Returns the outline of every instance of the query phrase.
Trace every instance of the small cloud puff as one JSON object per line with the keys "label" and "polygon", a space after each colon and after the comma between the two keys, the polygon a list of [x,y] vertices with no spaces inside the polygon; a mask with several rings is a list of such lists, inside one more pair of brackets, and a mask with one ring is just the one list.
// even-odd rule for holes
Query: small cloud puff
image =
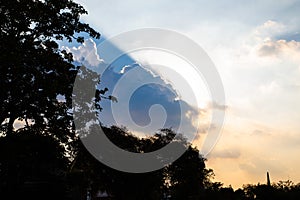
{"label": "small cloud puff", "polygon": [[267,39],[271,37],[272,38],[277,36],[280,35],[284,34],[287,30],[285,25],[281,23],[275,21],[269,20],[264,23],[256,28],[254,32],[255,35],[260,38]]}
{"label": "small cloud puff", "polygon": [[214,101],[209,103],[208,102],[207,109],[225,110],[229,109],[228,108],[228,106],[223,104],[220,104]]}
{"label": "small cloud puff", "polygon": [[299,61],[300,55],[300,42],[295,39],[299,35],[298,31],[296,34],[294,29],[276,21],[268,20],[268,21],[254,29],[254,37],[256,41],[256,47],[257,55],[261,57],[267,57],[286,58],[290,59],[291,58],[295,60]]}
{"label": "small cloud puff", "polygon": [[258,54],[261,56],[275,56],[288,55],[295,58],[299,58],[300,56],[300,42],[294,41],[295,40],[290,41],[282,40],[266,40],[268,41],[264,41],[263,44],[260,45],[258,49]]}

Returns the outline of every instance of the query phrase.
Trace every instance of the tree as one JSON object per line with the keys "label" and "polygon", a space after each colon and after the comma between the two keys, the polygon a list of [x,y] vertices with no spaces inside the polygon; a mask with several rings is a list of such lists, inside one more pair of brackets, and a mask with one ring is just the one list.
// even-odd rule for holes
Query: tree
{"label": "tree", "polygon": [[[147,173],[143,173],[139,174],[122,172],[112,169],[99,162],[89,154],[80,142],[77,151],[76,157],[73,163],[73,174],[77,174],[77,177],[84,177],[80,182],[85,184],[86,189],[91,188],[93,195],[99,190],[106,191],[117,199],[127,200],[143,199],[148,200],[165,199],[172,196],[172,199],[198,199],[203,196],[205,187],[208,182],[212,172],[205,167],[204,159],[196,148],[191,147],[191,144],[183,137],[177,137],[178,144],[184,146],[187,150],[177,161],[159,170]],[[172,141],[176,134],[170,129],[163,129],[152,136],[144,138],[138,138],[130,133],[127,129],[113,126],[109,128],[103,127],[106,136],[116,145],[125,150],[137,153],[144,153],[154,151],[165,146]]]}
{"label": "tree", "polygon": [[[72,122],[71,101],[74,81],[79,68],[72,63],[73,59],[72,54],[59,49],[59,41],[83,43],[84,39],[83,35],[88,35],[97,39],[101,35],[88,25],[80,21],[80,16],[88,13],[82,6],[70,0],[12,0],[8,1],[0,0],[0,105],[0,141],[1,145],[0,160],[0,195],[10,192],[16,196],[24,192],[24,186],[39,181],[50,183],[58,192],[61,188],[53,186],[63,184],[69,161],[65,149],[70,142],[76,140]],[[18,128],[13,128],[17,123],[22,125]],[[87,68],[81,71],[88,72]],[[40,192],[44,190],[38,188]],[[33,189],[27,188],[26,191]]]}
{"label": "tree", "polygon": [[[164,183],[163,170],[146,173],[137,174],[118,171],[103,164],[93,157],[84,147],[80,141],[78,141],[76,157],[73,162],[70,176],[75,180],[70,184],[77,185],[80,178],[80,183],[85,183],[81,186],[92,193],[90,194],[94,195],[100,191],[104,192],[105,191],[109,194],[114,196],[117,199],[128,200],[141,199],[150,200],[161,199],[164,191]],[[145,148],[144,144],[154,144],[153,140],[149,138],[145,139],[140,139],[133,135],[125,128],[121,128],[114,126],[110,127],[102,127],[107,137],[116,145],[125,150],[137,153],[145,152]]]}
{"label": "tree", "polygon": [[[0,198],[3,199],[56,199],[65,195],[66,187],[64,181],[69,161],[64,153],[64,147],[58,144],[54,138],[33,132],[29,130],[23,130],[9,137],[0,137]],[[45,193],[49,193],[46,196]]]}
{"label": "tree", "polygon": [[200,155],[197,149],[190,146],[189,145],[187,151],[177,160],[168,167],[167,172],[170,181],[171,195],[174,199],[199,199],[204,191],[204,184],[207,178],[207,170],[204,163],[205,159]]}
{"label": "tree", "polygon": [[[82,43],[85,37],[79,36],[82,31],[92,37],[99,38],[100,34],[93,29],[87,24],[80,22],[80,16],[88,12],[80,5],[70,0],[27,0],[29,1],[15,0],[5,1],[1,0],[0,6],[0,25],[1,29],[0,36],[0,85],[1,89],[0,100],[0,118],[1,130],[2,135],[11,135],[14,130],[14,123],[18,120],[23,120],[25,130],[30,128],[50,135],[54,135],[63,142],[67,142],[72,131],[72,116],[69,110],[71,107],[71,101],[73,84],[78,68],[72,64],[73,59],[71,54],[59,49],[58,41],[65,40],[69,42],[76,41]],[[59,94],[63,99],[58,99]]]}

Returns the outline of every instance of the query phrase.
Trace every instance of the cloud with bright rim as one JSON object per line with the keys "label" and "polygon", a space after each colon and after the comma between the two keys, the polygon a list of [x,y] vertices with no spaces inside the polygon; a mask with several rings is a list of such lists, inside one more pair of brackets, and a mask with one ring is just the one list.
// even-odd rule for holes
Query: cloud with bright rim
{"label": "cloud with bright rim", "polygon": [[[101,104],[103,109],[99,116],[101,123],[108,126],[113,125],[124,126],[128,128],[131,132],[136,133],[140,136],[152,135],[160,129],[165,128],[170,128],[182,134],[190,141],[200,138],[200,134],[205,135],[209,127],[209,123],[203,121],[208,119],[207,113],[211,106],[201,109],[190,104],[178,96],[177,92],[174,88],[163,76],[149,68],[144,66],[126,54],[108,65],[97,53],[97,45],[92,39],[86,39],[83,44],[78,47],[69,47],[63,46],[68,52],[72,52],[74,56],[74,61],[78,64],[83,64],[91,70],[97,72],[101,81],[100,87],[107,87],[110,95],[116,87],[122,87],[120,91],[126,94],[130,91],[130,87],[135,84],[136,79],[145,80],[151,80],[152,83],[142,85],[134,91],[130,98],[130,102],[125,102],[123,99],[124,94],[113,94],[117,95],[119,107],[123,107],[119,114],[117,119],[113,112],[114,102],[103,100]],[[135,79],[126,78],[127,73],[136,68],[141,69],[134,75]],[[126,80],[126,84],[117,85],[124,76]],[[219,109],[223,109],[226,107],[213,103]],[[130,116],[125,115],[128,108]],[[105,68],[102,74],[98,72]],[[203,124],[198,122],[202,118]]]}

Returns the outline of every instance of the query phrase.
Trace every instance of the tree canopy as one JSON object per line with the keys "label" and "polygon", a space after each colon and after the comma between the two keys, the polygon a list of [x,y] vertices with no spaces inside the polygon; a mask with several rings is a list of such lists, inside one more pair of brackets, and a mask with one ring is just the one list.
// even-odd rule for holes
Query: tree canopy
{"label": "tree canopy", "polygon": [[[67,141],[69,134],[65,133],[71,129],[71,125],[72,115],[68,112],[71,106],[72,89],[75,76],[76,76],[78,67],[72,64],[72,54],[60,49],[58,42],[65,40],[68,42],[76,41],[82,43],[85,39],[79,35],[83,32],[88,34],[91,37],[99,38],[100,34],[93,29],[87,24],[80,22],[80,16],[88,12],[80,5],[70,0],[30,0],[26,1],[18,0],[5,1],[1,0],[0,6],[0,24],[1,28],[0,37],[0,80],[1,92],[0,99],[1,107],[0,114],[1,134],[10,135],[13,131],[16,120],[23,121],[25,128],[29,128],[55,135],[64,141]],[[58,95],[62,96],[65,100],[58,100]]]}
{"label": "tree canopy", "polygon": [[[83,183],[86,183],[85,187],[91,189],[91,194],[95,196],[98,191],[106,191],[116,199],[137,199],[153,200],[160,199],[165,199],[172,196],[172,199],[184,199],[189,196],[192,199],[199,199],[203,193],[205,183],[209,182],[211,171],[206,168],[204,163],[205,159],[200,155],[198,150],[189,144],[184,137],[178,137],[180,146],[188,146],[187,151],[175,162],[159,170],[146,173],[131,173],[121,172],[110,168],[101,163],[92,156],[81,144],[77,150],[77,155],[72,165],[72,174],[82,174],[81,177],[85,177]],[[150,137],[138,138],[125,129],[114,126],[109,128],[103,127],[106,134],[109,139],[118,146],[125,150],[138,153],[142,153],[154,151],[164,146],[171,141],[176,133],[169,129],[163,129]]]}

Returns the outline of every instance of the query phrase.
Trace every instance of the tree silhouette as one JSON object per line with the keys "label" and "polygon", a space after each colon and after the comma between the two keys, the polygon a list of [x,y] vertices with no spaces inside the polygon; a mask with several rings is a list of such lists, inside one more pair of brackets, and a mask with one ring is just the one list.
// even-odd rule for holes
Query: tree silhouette
{"label": "tree silhouette", "polygon": [[[175,162],[159,170],[152,172],[139,174],[122,172],[110,168],[97,161],[82,145],[79,141],[76,157],[73,162],[73,166],[72,170],[73,177],[82,177],[86,178],[80,182],[84,183],[87,191],[90,187],[91,193],[95,195],[99,191],[106,191],[116,199],[128,200],[137,199],[153,200],[160,199],[168,199],[167,197],[174,199],[199,199],[203,193],[204,189],[204,185],[208,182],[211,174],[211,170],[206,169],[204,161],[206,160],[201,156],[196,148],[191,147],[184,137],[177,137],[177,142],[181,145],[187,148],[187,151]],[[106,136],[117,146],[128,151],[139,153],[151,152],[163,147],[171,141],[176,134],[170,129],[163,129],[154,135],[144,138],[138,138],[130,133],[126,128],[121,128],[113,126],[109,128],[103,127]]]}
{"label": "tree silhouette", "polygon": [[[0,91],[0,141],[1,145],[0,160],[0,198],[9,195],[8,199],[14,199],[18,197],[42,198],[44,199],[53,197],[61,191],[66,191],[61,185],[65,181],[69,159],[66,153],[71,154],[70,150],[66,152],[65,149],[76,137],[73,127],[71,110],[73,84],[79,67],[72,64],[73,59],[71,54],[59,48],[58,41],[75,42],[83,43],[84,39],[83,34],[97,38],[101,35],[87,24],[80,22],[80,16],[88,13],[82,6],[70,0],[16,0],[6,1],[0,0]],[[47,196],[37,196],[47,191]],[[19,128],[13,127],[19,124]],[[43,184],[49,184],[42,187]]]}
{"label": "tree silhouette", "polygon": [[[76,41],[82,43],[84,38],[78,35],[82,32],[88,33],[92,37],[99,38],[100,34],[86,24],[79,21],[81,15],[87,13],[82,6],[70,0],[49,0],[41,1],[35,0],[21,1],[17,0],[5,1],[1,0],[0,18],[1,22],[0,43],[0,83],[1,91],[0,100],[1,106],[0,115],[1,133],[4,135],[11,135],[14,130],[14,123],[18,120],[23,120],[26,129],[30,128],[48,134],[52,134],[66,142],[71,134],[65,134],[71,130],[71,124],[72,116],[68,112],[71,106],[72,89],[75,76],[78,68],[72,64],[72,54],[59,49],[58,41],[65,40],[69,42]],[[63,100],[57,99],[58,95],[62,96]]]}
{"label": "tree silhouette", "polygon": [[[57,142],[54,138],[33,132],[28,130],[23,130],[9,137],[0,137],[0,197],[4,199],[17,199],[21,198],[38,199],[42,198],[45,199],[51,199],[65,196],[66,189],[64,182],[69,161],[64,153],[64,147]],[[46,192],[48,195],[44,196]]]}

